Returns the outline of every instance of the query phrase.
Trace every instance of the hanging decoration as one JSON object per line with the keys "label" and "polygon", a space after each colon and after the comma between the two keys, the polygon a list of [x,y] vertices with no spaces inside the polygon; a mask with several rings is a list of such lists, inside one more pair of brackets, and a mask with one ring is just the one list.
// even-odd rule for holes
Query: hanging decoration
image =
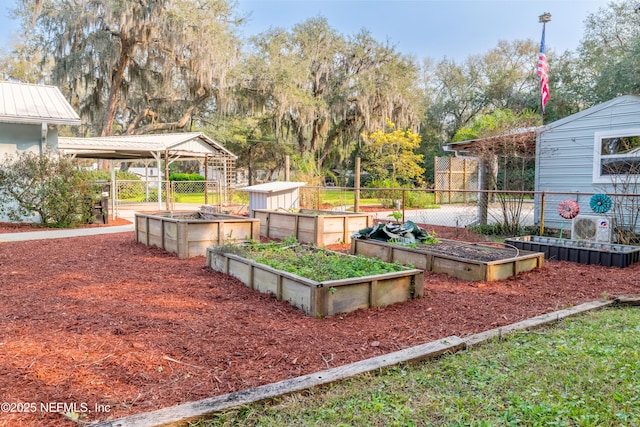
{"label": "hanging decoration", "polygon": [[[565,219],[573,219],[579,214],[580,210],[578,203],[575,201],[570,199],[566,199],[559,203],[558,208],[558,212],[561,217]],[[562,240],[563,231],[564,225],[564,221],[561,223],[559,239]]]}
{"label": "hanging decoration", "polygon": [[558,212],[561,217],[565,219],[573,219],[579,214],[580,210],[578,203],[576,201],[569,199],[561,201],[558,207]]}
{"label": "hanging decoration", "polygon": [[608,212],[611,208],[612,204],[612,200],[608,195],[604,194],[594,194],[590,200],[590,208],[596,213],[604,213]]}

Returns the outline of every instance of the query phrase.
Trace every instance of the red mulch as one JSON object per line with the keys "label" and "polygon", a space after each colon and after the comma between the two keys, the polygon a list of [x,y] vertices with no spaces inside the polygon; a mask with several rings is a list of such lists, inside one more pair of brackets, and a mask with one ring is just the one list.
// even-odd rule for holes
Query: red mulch
{"label": "red mulch", "polygon": [[[75,426],[58,413],[41,411],[40,403],[75,404],[86,422],[115,418],[232,392],[327,369],[453,335],[462,337],[584,302],[620,295],[637,296],[640,292],[640,263],[621,269],[550,261],[544,267],[501,282],[469,282],[438,274],[425,274],[425,298],[382,308],[368,309],[322,319],[311,318],[287,303],[253,291],[234,279],[206,268],[204,257],[182,260],[162,250],[136,243],[132,232],[106,235],[0,244],[0,396],[14,410],[35,408],[35,413],[0,412],[0,426]],[[479,239],[469,232],[430,227],[442,238]],[[95,404],[110,411],[94,412]]]}

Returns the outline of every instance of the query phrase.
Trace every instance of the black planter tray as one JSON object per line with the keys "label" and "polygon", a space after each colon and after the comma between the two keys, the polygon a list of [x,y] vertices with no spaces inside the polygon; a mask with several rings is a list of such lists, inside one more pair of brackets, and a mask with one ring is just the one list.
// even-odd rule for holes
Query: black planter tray
{"label": "black planter tray", "polygon": [[505,239],[505,243],[512,245],[520,249],[530,251],[543,252],[546,259],[600,265],[610,267],[612,266],[624,268],[640,260],[640,247],[627,245],[605,243],[583,240],[560,239],[551,237],[537,236],[523,236]]}

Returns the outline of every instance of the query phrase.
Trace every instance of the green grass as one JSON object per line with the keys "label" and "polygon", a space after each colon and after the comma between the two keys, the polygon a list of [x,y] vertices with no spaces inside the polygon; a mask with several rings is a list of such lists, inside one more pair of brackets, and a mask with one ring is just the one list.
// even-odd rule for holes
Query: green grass
{"label": "green grass", "polygon": [[[328,189],[326,190],[322,190],[320,194],[320,202],[329,204],[332,206],[340,206],[342,205],[353,206],[354,200],[354,190]],[[360,198],[360,205],[378,205],[382,203],[381,199],[373,198]]]}
{"label": "green grass", "polygon": [[395,367],[328,386],[276,399],[266,404],[248,405],[218,414],[212,419],[195,424],[202,427],[225,426],[478,426],[640,426],[640,309],[634,308],[601,310],[566,320],[544,331],[521,332],[476,348],[417,365]]}
{"label": "green grass", "polygon": [[[174,193],[173,196],[175,202],[181,203],[200,204],[204,204],[205,201],[204,192],[200,192],[198,193]],[[244,193],[235,191],[231,195],[231,203],[248,204],[248,193]],[[210,193],[208,200],[209,204],[214,204],[218,203],[219,197],[217,193]]]}

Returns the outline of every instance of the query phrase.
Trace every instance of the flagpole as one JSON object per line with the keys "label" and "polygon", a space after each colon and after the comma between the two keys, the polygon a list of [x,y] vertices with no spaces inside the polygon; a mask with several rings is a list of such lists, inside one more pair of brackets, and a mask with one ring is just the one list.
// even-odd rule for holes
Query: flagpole
{"label": "flagpole", "polygon": [[540,97],[541,115],[544,120],[545,107],[549,97],[549,87],[548,66],[546,57],[545,36],[546,23],[551,22],[551,13],[547,12],[539,16],[539,23],[543,23],[542,35],[538,60],[538,70],[537,72],[540,77]]}

